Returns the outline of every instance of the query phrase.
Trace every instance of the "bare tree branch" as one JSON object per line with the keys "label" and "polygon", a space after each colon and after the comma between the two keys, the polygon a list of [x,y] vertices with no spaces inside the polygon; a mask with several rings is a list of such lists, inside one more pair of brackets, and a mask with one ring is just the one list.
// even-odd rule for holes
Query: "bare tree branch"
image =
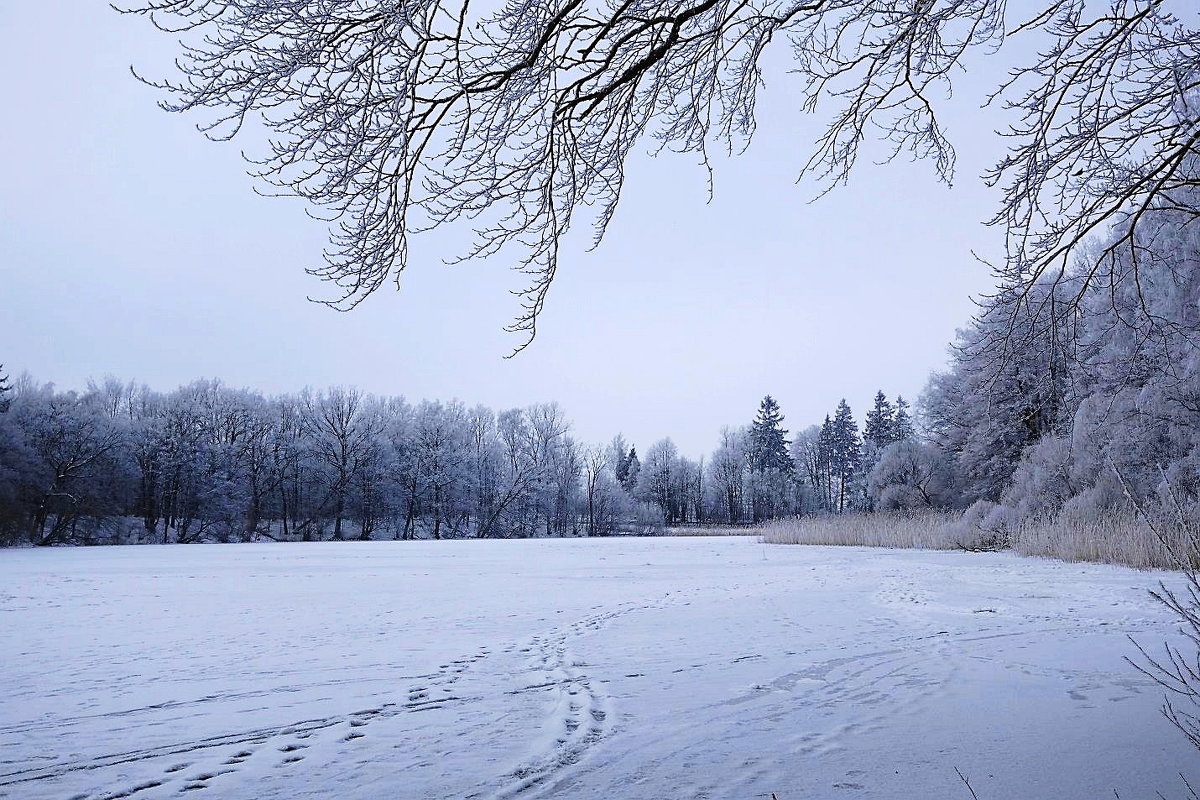
{"label": "bare tree branch", "polygon": [[488,9],[438,0],[145,0],[124,12],[149,17],[160,29],[185,35],[177,81],[150,81],[168,93],[170,111],[209,110],[202,128],[212,138],[233,139],[251,119],[261,118],[273,137],[264,154],[253,159],[256,176],[273,191],[306,198],[333,227],[324,264],[308,271],[338,287],[329,306],[351,309],[407,266],[410,235],[461,221],[472,224],[475,239],[457,258],[482,258],[513,250],[513,265],[529,278],[511,329],[530,341],[559,263],[561,243],[581,211],[591,218],[597,243],[616,210],[631,149],[640,141],[699,155],[707,167],[709,146],[742,147],[752,134],[764,52],[781,34],[791,45],[807,111],[832,102],[831,120],[803,169],[828,189],[847,181],[867,138],[888,141],[890,154],[931,159],[941,179],[953,180],[955,153],[938,120],[936,106],[951,90],[951,74],[973,49],[995,50],[1007,37],[1039,35],[1048,43],[1033,63],[1014,71],[993,96],[1019,119],[1005,134],[1012,147],[985,179],[1004,188],[1003,205],[991,222],[1007,231],[1008,258],[998,270],[1005,288],[1019,291],[1067,264],[1090,236],[1124,223],[1131,236],[1110,246],[1076,288],[1084,293],[1113,262],[1112,250],[1132,243],[1162,207],[1182,207],[1176,191],[1194,181],[1190,164],[1200,139],[1196,106],[1200,35],[1167,11],[1167,0],[1113,0],[1106,9],[1078,0],[1050,3],[1009,29],[1006,0],[511,0]]}

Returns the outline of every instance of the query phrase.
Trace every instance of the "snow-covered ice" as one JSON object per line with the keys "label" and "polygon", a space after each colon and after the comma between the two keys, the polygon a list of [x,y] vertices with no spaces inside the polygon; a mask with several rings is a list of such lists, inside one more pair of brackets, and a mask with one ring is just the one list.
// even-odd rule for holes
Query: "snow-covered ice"
{"label": "snow-covered ice", "polygon": [[981,799],[1184,796],[1179,772],[1196,777],[1197,755],[1159,713],[1162,691],[1123,659],[1135,653],[1127,634],[1152,647],[1177,634],[1172,619],[1146,593],[1164,574],[989,554],[771,546],[735,537],[705,538],[229,545],[11,550],[0,553],[0,794],[14,798],[459,798],[804,798],[970,798],[955,769],[966,775]]}

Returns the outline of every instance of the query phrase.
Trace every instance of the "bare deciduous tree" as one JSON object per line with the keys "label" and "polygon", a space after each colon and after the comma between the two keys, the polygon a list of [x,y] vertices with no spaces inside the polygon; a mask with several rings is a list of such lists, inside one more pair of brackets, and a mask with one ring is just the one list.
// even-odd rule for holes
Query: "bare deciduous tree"
{"label": "bare deciduous tree", "polygon": [[313,455],[324,470],[323,480],[328,493],[326,501],[334,513],[334,539],[342,540],[347,497],[351,486],[374,456],[375,441],[382,432],[384,425],[374,398],[365,397],[358,390],[335,387],[316,394],[305,393],[302,402]]}
{"label": "bare deciduous tree", "polygon": [[[560,243],[583,206],[594,206],[597,240],[614,214],[631,148],[641,140],[703,157],[714,144],[736,148],[752,135],[764,53],[781,38],[791,46],[807,111],[830,101],[830,120],[804,169],[830,187],[847,180],[865,139],[878,134],[898,154],[931,159],[943,180],[952,178],[955,152],[939,121],[937,105],[949,92],[951,75],[974,50],[990,51],[1012,36],[1035,38],[1039,54],[1009,75],[987,101],[1006,104],[1015,114],[1008,152],[985,179],[1004,188],[1004,203],[992,221],[1008,233],[1008,263],[997,266],[1004,285],[1020,288],[1052,269],[1063,269],[1084,240],[1115,222],[1151,226],[1156,209],[1177,204],[1175,190],[1194,180],[1184,166],[1200,144],[1196,97],[1200,60],[1200,31],[1172,14],[1169,0],[1045,1],[1020,19],[1000,0],[517,0],[485,5],[436,0],[142,0],[126,12],[148,16],[162,30],[186,33],[177,81],[151,81],[169,93],[165,109],[210,111],[204,130],[213,138],[230,139],[260,115],[274,137],[254,170],[265,183],[325,210],[334,226],[325,264],[309,270],[340,289],[328,304],[348,309],[405,269],[410,235],[458,221],[472,221],[477,237],[460,258],[488,256],[510,247],[529,280],[513,329],[530,340],[559,262]],[[1094,275],[1115,267],[1111,252],[1130,237],[1094,259]]]}

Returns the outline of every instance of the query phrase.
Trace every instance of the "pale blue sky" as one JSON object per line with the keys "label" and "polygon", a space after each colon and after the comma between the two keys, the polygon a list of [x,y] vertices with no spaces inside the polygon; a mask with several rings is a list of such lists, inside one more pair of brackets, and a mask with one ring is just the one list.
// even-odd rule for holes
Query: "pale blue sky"
{"label": "pale blue sky", "polygon": [[508,290],[521,287],[520,277],[497,261],[446,268],[438,259],[455,251],[448,241],[417,246],[401,292],[383,290],[350,315],[305,301],[325,288],[303,270],[318,262],[326,233],[295,201],[255,196],[236,144],[211,144],[193,129],[198,119],[158,111],[155,92],[130,77],[130,64],[152,75],[166,74],[174,44],[142,20],[119,16],[103,4],[47,0],[13,5],[0,18],[0,66],[9,96],[0,111],[0,152],[7,153],[0,204],[0,260],[5,324],[0,362],[70,389],[109,373],[166,390],[201,376],[272,393],[337,383],[410,398],[457,398],[498,408],[557,399],[584,441],[601,442],[620,432],[642,449],[668,435],[692,458],[712,451],[721,425],[748,423],[766,392],[778,398],[793,432],[818,421],[846,396],[859,419],[877,388],[915,398],[930,371],[944,364],[946,345],[973,310],[968,295],[988,289],[990,276],[969,251],[996,256],[1000,233],[979,224],[994,211],[994,198],[974,177],[999,154],[990,114],[979,113],[969,84],[984,85],[1000,75],[1000,67],[968,77],[946,119],[959,149],[959,177],[954,190],[937,183],[928,164],[862,165],[851,185],[811,204],[816,186],[793,183],[820,125],[797,113],[797,85],[775,74],[760,101],[759,133],[747,154],[716,163],[716,199],[707,204],[706,175],[689,155],[638,159],[609,235],[596,252],[567,249],[534,345],[514,360],[502,359],[519,340],[500,331],[518,309]]}

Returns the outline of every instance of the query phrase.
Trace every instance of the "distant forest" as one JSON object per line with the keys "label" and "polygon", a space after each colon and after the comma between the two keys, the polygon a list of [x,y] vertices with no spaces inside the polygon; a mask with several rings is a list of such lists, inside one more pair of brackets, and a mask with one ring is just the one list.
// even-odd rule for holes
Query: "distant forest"
{"label": "distant forest", "polygon": [[681,456],[669,438],[639,449],[619,435],[602,447],[576,442],[564,412],[554,403],[497,412],[460,403],[379,398],[341,387],[270,398],[203,379],[166,394],[111,378],[78,392],[58,392],[27,377],[0,377],[0,541],[21,544],[557,536],[644,533],[688,523],[740,525],[802,515],[940,508],[962,509],[963,523],[996,547],[1029,521],[1065,521],[1079,529],[1121,510],[1194,531],[1200,492],[1200,241],[1190,212],[1161,208],[1154,226],[1118,227],[1097,251],[1110,268],[1101,272],[1081,266],[990,297],[956,339],[946,371],[933,375],[915,409],[880,392],[859,423],[844,400],[820,423],[789,434],[779,402],[766,396],[748,424],[724,428],[712,456],[695,462]]}
{"label": "distant forest", "polygon": [[24,377],[0,382],[0,502],[5,542],[42,544],[286,540],[565,536],[658,532],[664,525],[753,523],[796,514],[870,507],[860,475],[868,460],[896,440],[914,435],[904,400],[894,408],[880,392],[862,438],[845,402],[824,424],[789,442],[777,402],[767,396],[749,426],[725,428],[713,457],[696,462],[680,455],[670,438],[653,443],[641,453],[619,434],[604,446],[587,446],[571,438],[569,421],[556,403],[499,411],[461,403],[378,398],[344,387],[273,397],[203,379],[166,394],[111,378],[82,392],[58,392]]}

